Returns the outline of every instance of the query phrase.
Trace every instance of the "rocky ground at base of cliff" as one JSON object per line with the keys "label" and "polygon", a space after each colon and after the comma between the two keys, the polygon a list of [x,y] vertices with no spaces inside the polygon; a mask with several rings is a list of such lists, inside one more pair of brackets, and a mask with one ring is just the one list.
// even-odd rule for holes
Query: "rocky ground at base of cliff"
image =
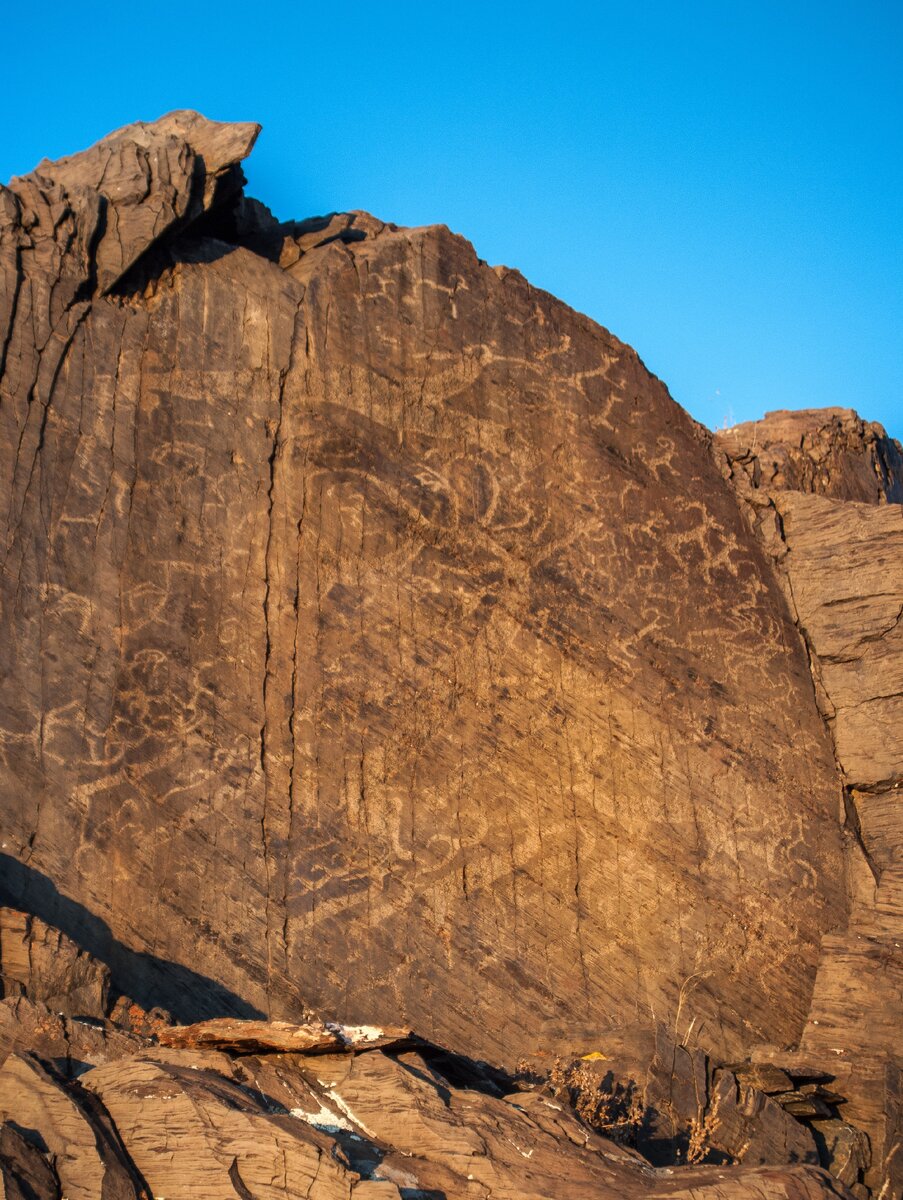
{"label": "rocky ground at base of cliff", "polygon": [[227,1198],[378,1196],[431,1200],[447,1197],[694,1197],[707,1200],[806,1200],[867,1195],[860,1180],[869,1163],[868,1139],[837,1115],[844,1102],[833,1065],[761,1053],[748,1062],[719,1066],[660,1024],[597,1032],[566,1060],[523,1062],[513,1075],[431,1044],[405,1029],[223,1018],[182,1026],[115,993],[108,968],[38,918],[4,907],[0,912],[0,1191],[5,1200],[48,1200],[114,1196],[119,1200],[186,1197]]}

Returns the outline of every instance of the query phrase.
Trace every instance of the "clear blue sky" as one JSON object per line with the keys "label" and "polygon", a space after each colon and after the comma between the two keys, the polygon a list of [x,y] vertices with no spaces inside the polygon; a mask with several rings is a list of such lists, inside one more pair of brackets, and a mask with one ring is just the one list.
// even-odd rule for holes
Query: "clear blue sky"
{"label": "clear blue sky", "polygon": [[903,2],[868,0],[572,3],[411,3],[131,4],[120,1],[81,12],[58,3],[7,6],[1,55],[6,113],[0,144],[0,180],[31,169],[40,157],[74,152],[120,124],[180,107],[193,107],[216,119],[258,119],[265,131],[247,167],[251,191],[284,218],[357,207],[406,225],[443,222],[470,239],[483,258],[515,267],[630,342],[691,413],[710,426],[752,418],[773,407],[852,405],[903,439]]}

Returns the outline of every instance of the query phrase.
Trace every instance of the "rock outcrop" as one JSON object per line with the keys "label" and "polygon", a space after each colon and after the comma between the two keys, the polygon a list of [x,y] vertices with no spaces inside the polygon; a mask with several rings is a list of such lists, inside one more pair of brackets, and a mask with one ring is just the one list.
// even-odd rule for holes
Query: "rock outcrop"
{"label": "rock outcrop", "polygon": [[694,1019],[713,1048],[736,1056],[756,1040],[798,1038],[805,1023],[822,934],[846,926],[839,811],[841,796],[830,743],[813,699],[805,652],[769,564],[708,453],[708,440],[628,347],[509,270],[489,268],[444,227],[404,231],[358,215],[282,228],[239,194],[240,166],[256,132],[179,114],[120,132],[82,156],[43,166],[4,191],[0,495],[7,497],[0,728],[7,890],[13,902],[57,924],[110,964],[118,988],[187,1020],[229,1015],[293,1019],[312,1010],[352,1023],[404,1024],[466,1052],[513,1064],[522,1052],[563,1043],[575,1023],[596,1025],[642,1011],[673,1019],[689,979]]}
{"label": "rock outcrop", "polygon": [[[900,447],[877,424],[867,425],[842,409],[821,413],[769,414],[763,421],[720,434],[715,438],[752,524],[771,553],[808,648],[819,702],[833,739],[845,786],[849,858],[854,900],[849,929],[826,936],[802,1048],[830,1068],[844,1072],[845,1116],[869,1137],[872,1161],[864,1176],[876,1194],[903,1194],[903,883],[903,518]],[[776,465],[770,477],[759,470],[757,454],[747,448],[752,430]]]}
{"label": "rock outcrop", "polygon": [[759,421],[745,423],[716,432],[716,443],[745,474],[753,487],[769,493],[781,491],[800,492],[871,504],[903,504],[903,448],[876,422],[863,421],[852,409],[828,408],[824,409],[769,412]]}
{"label": "rock outcrop", "polygon": [[709,437],[618,339],[505,268],[490,268],[447,228],[401,229],[359,212],[282,224],[242,192],[241,164],[259,131],[180,113],[133,127],[0,189],[0,494],[7,507],[0,594],[0,982],[0,1185],[8,1196],[549,1196],[666,1197],[898,1200],[903,1193],[901,797],[903,462],[898,445],[847,410],[779,415]]}
{"label": "rock outcrop", "polygon": [[[613,1120],[604,1084],[574,1107],[566,1090],[499,1071],[398,1031],[232,1019],[179,1028],[159,1021],[151,1037],[118,1028],[119,1040],[107,1037],[104,1054],[92,1062],[50,1058],[46,1034],[35,1039],[40,1055],[23,1048],[0,1051],[0,1177],[9,1198],[59,1200],[59,1196],[144,1200],[187,1197],[334,1197],[503,1196],[517,1199],[558,1195],[564,1177],[568,1195],[607,1198],[703,1196],[712,1200],[826,1200],[846,1193],[810,1160],[755,1151],[742,1169],[723,1169],[747,1155],[742,1145],[727,1155],[703,1137],[695,1141],[698,1166],[681,1165],[679,1153],[655,1167],[637,1152],[645,1125],[655,1126],[668,1094],[680,1095],[679,1070],[669,1072],[664,1059],[676,1050],[663,1027],[656,1032],[658,1090],[646,1089],[641,1110],[628,1123]],[[804,1127],[786,1116],[778,1134],[812,1146]],[[23,982],[31,992],[40,984],[40,962]],[[116,1022],[106,1018],[93,1027],[110,1033]],[[112,1013],[122,1022],[127,1010],[116,1003]],[[781,1110],[760,1092],[758,1102]]]}

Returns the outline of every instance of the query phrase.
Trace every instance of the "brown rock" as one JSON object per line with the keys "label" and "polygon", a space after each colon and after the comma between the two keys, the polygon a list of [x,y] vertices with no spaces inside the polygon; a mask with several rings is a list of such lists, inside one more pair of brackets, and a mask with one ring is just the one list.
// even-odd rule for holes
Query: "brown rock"
{"label": "brown rock", "polygon": [[[316,1078],[375,1143],[390,1143],[409,1174],[408,1185],[423,1190],[440,1189],[451,1195],[491,1195],[495,1197],[560,1196],[562,1178],[566,1177],[569,1196],[717,1197],[823,1195],[833,1194],[820,1171],[786,1167],[766,1175],[755,1170],[734,1172],[705,1167],[652,1170],[635,1155],[595,1135],[547,1100],[521,1094],[502,1100],[477,1092],[454,1090],[420,1055],[408,1054],[396,1060],[377,1054],[321,1060]],[[569,1143],[565,1177],[560,1154],[550,1137],[550,1130],[566,1133]],[[538,1122],[539,1106],[545,1106],[554,1116]]]}
{"label": "brown rock", "polygon": [[120,1028],[109,1021],[97,1021],[65,1016],[48,1009],[46,1005],[20,997],[0,1001],[0,1064],[13,1052],[34,1051],[42,1058],[52,1060],[55,1067],[65,1075],[76,1076],[89,1065],[96,1065],[133,1053],[145,1043],[143,1039]]}
{"label": "brown rock", "polygon": [[[573,1098],[581,1109],[591,1108],[595,1097],[601,1122],[611,1124],[610,1135],[623,1136],[654,1165],[670,1165],[685,1159],[692,1125],[706,1110],[709,1100],[707,1056],[700,1050],[680,1044],[672,1031],[661,1023],[634,1024],[605,1031],[580,1049],[590,1050],[568,1066],[568,1079],[576,1082]],[[564,1091],[556,1079],[562,1068],[561,1061],[553,1072],[553,1085]]]}
{"label": "brown rock", "polygon": [[151,1200],[151,1196],[122,1146],[115,1128],[100,1104],[77,1083],[65,1081],[33,1055],[15,1055],[10,1057],[0,1070],[0,1120],[12,1122],[26,1138],[52,1156],[63,1194],[69,1200]]}
{"label": "brown rock", "polygon": [[[869,1139],[871,1154],[862,1179],[874,1195],[903,1192],[903,1120],[900,1097],[900,1014],[903,1009],[903,891],[899,866],[903,852],[903,754],[898,731],[903,727],[903,568],[903,508],[899,505],[900,447],[851,415],[830,412],[802,414],[790,423],[796,432],[770,424],[769,437],[788,451],[783,456],[773,444],[768,454],[783,465],[765,479],[750,455],[719,439],[729,458],[729,471],[753,524],[774,558],[808,646],[818,701],[831,729],[846,784],[845,814],[848,831],[848,866],[853,904],[849,929],[825,937],[801,1054],[830,1063],[844,1098],[841,1115]],[[796,1111],[813,1115],[820,1096],[801,1097]],[[821,495],[795,495],[793,489],[825,492]]]}
{"label": "brown rock", "polygon": [[104,1103],[154,1196],[176,1200],[199,1195],[211,1200],[221,1197],[253,1197],[263,1200],[303,1195],[313,1200],[350,1196],[356,1178],[330,1155],[331,1140],[309,1123],[290,1115],[273,1113],[264,1100],[226,1077],[207,1071],[158,1062],[137,1060],[96,1069],[83,1080]]}
{"label": "brown rock", "polygon": [[66,229],[73,228],[80,234],[79,259],[84,272],[83,291],[95,287],[108,292],[157,241],[168,237],[239,191],[244,179],[237,165],[251,150],[261,127],[251,124],[224,124],[207,121],[190,111],[173,112],[153,124],[139,122],[121,129],[84,152],[55,162],[43,161],[32,175],[10,181],[10,193],[19,203],[23,222],[36,244],[42,236],[53,236],[59,246],[60,234],[42,229],[42,216],[49,211]]}
{"label": "brown rock", "polygon": [[148,1011],[128,997],[120,994],[110,1011],[110,1022],[123,1030],[140,1038],[156,1038],[164,1029],[172,1024],[170,1014],[164,1010],[156,1007]]}
{"label": "brown rock", "polygon": [[888,437],[880,423],[863,421],[852,409],[827,408],[826,409],[768,412],[762,420],[745,423],[715,433],[716,444],[746,476],[752,486],[769,492],[788,491],[810,493],[871,504],[903,503],[903,450],[898,442]]}
{"label": "brown rock", "polygon": [[108,967],[93,958],[63,934],[32,915],[8,908],[0,908],[0,985],[4,996],[24,995],[31,1000],[42,1003],[60,1014],[103,1019],[107,1014],[110,974]]}
{"label": "brown rock", "polygon": [[[558,1197],[565,1178],[568,1196],[599,1200],[702,1196],[710,1200],[822,1200],[839,1194],[821,1172],[791,1167],[731,1172],[708,1168],[654,1170],[636,1151],[599,1137],[563,1105],[538,1092],[518,1092],[503,1099],[487,1090],[486,1067],[430,1046],[418,1054],[356,1053],[346,1029],[340,1054],[268,1053],[234,1058],[220,1050],[158,1046],[87,1071],[79,1084],[67,1083],[32,1056],[12,1057],[0,1073],[0,1119],[15,1108],[17,1125],[0,1130],[0,1179],[15,1198],[100,1196],[113,1200],[139,1196],[272,1199],[303,1194],[312,1198],[435,1195],[524,1200]],[[286,1041],[286,1029],[277,1025],[269,1034],[258,1028],[254,1039],[269,1049]],[[250,1040],[235,1038],[237,1051],[247,1050]],[[436,1069],[440,1061],[450,1065],[450,1076]],[[60,1187],[42,1151],[58,1170]]]}
{"label": "brown rock", "polygon": [[60,1200],[59,1183],[54,1170],[40,1150],[25,1138],[15,1125],[5,1122],[0,1127],[0,1200]]}
{"label": "brown rock", "polygon": [[334,1013],[341,1021],[408,1024],[431,1039],[510,1066],[531,1049],[563,1045],[551,1026],[682,1014],[714,1049],[738,1058],[754,1040],[794,1041],[804,1026],[821,935],[845,923],[838,787],[831,747],[813,699],[806,657],[765,553],[747,529],[700,431],[623,343],[508,270],[489,268],[444,227],[403,231],[354,214],[319,229],[275,231],[263,211],[237,199],[238,162],[254,140],[251,126],[228,130],[185,113],[115,135],[84,156],[44,166],[3,193],[0,238],[0,493],[7,501],[0,651],[0,795],[13,899],[104,955],[118,986],[146,1007],[163,1003],[179,1020]]}
{"label": "brown rock", "polygon": [[731,1071],[721,1071],[716,1076],[710,1113],[712,1129],[709,1138],[711,1146],[726,1153],[735,1161],[750,1165],[797,1163],[818,1164],[819,1157],[812,1133],[772,1098],[755,1088],[739,1083]]}
{"label": "brown rock", "polygon": [[752,1062],[732,1065],[728,1067],[739,1083],[767,1094],[785,1093],[793,1090],[793,1081],[788,1072],[769,1062]]}
{"label": "brown rock", "polygon": [[782,521],[784,540],[790,551],[785,562],[799,619],[818,661],[821,680],[830,702],[830,717],[838,756],[850,787],[865,791],[885,791],[903,778],[903,675],[903,506],[895,504],[880,508],[784,493],[773,498]]}
{"label": "brown rock", "polygon": [[829,1171],[844,1184],[852,1186],[860,1182],[864,1171],[868,1168],[870,1161],[870,1152],[867,1138],[860,1130],[838,1119],[813,1121],[813,1130],[820,1149],[829,1163]]}
{"label": "brown rock", "polygon": [[346,1049],[359,1051],[383,1047],[406,1048],[417,1040],[407,1031],[364,1026],[354,1027],[332,1023],[312,1022],[302,1025],[285,1022],[241,1021],[229,1019],[218,1019],[187,1026],[164,1027],[157,1032],[157,1039],[163,1046],[216,1049],[241,1054],[279,1053],[312,1054],[332,1053]]}

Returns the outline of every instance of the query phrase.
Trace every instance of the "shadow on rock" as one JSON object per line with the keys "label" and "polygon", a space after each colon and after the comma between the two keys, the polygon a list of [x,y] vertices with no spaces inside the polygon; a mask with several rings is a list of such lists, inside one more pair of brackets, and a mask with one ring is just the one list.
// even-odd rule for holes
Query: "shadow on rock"
{"label": "shadow on rock", "polygon": [[115,938],[107,924],[79,903],[61,894],[52,881],[39,872],[8,855],[0,853],[0,900],[30,913],[58,929],[110,968],[114,992],[126,994],[147,1009],[159,1006],[167,1008],[178,1022],[187,1023],[225,1016],[257,1020],[264,1016],[262,1012],[216,981],[186,967],[148,953],[136,952]]}

